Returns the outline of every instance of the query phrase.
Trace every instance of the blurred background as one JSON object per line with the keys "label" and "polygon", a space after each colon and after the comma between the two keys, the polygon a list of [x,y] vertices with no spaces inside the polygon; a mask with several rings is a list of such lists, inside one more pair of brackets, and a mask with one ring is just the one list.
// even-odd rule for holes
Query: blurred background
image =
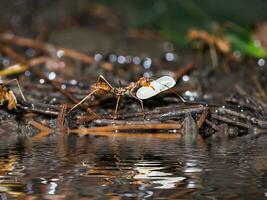
{"label": "blurred background", "polygon": [[[68,45],[70,41],[74,47],[79,49],[80,43],[90,43],[89,47],[80,47],[85,51],[102,51],[102,53],[106,53],[110,51],[125,51],[125,38],[130,37],[134,37],[145,38],[149,40],[163,38],[170,41],[180,48],[188,47],[189,43],[185,36],[190,28],[201,29],[214,33],[223,35],[228,37],[234,49],[253,56],[260,57],[265,53],[255,53],[255,46],[251,42],[251,35],[261,41],[261,44],[266,45],[266,25],[264,22],[267,16],[267,2],[263,0],[259,0],[251,1],[247,0],[225,1],[203,0],[149,0],[145,1],[139,0],[134,1],[112,0],[100,0],[96,1],[82,0],[59,0],[55,1],[51,0],[15,0],[11,2],[6,0],[1,0],[1,12],[0,31],[8,30],[13,31],[17,34],[29,35],[43,37],[47,39]],[[129,48],[129,53],[137,53],[133,46],[132,42]],[[150,49],[148,46],[146,50],[153,52],[156,45],[152,45]],[[82,37],[78,40],[72,41],[75,36]]]}

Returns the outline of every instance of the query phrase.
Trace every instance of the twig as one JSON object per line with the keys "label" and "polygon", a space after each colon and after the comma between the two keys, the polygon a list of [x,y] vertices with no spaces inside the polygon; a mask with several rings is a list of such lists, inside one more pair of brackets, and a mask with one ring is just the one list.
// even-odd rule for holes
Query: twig
{"label": "twig", "polygon": [[211,121],[207,119],[205,121],[207,125],[208,125],[213,129],[218,132],[223,132],[223,130],[217,125]]}
{"label": "twig", "polygon": [[247,97],[242,98],[242,99],[234,97],[235,96],[230,96],[232,97],[228,97],[224,100],[228,103],[236,104],[244,108],[247,108],[261,113],[266,115],[267,114],[266,110],[265,112],[262,108],[259,108],[259,106],[256,106],[253,104],[248,103],[246,100],[243,99]]}
{"label": "twig", "polygon": [[236,86],[235,84],[235,88],[238,93],[242,96],[246,97],[249,101],[259,108],[259,109],[264,110],[265,106],[266,105],[264,105],[256,99],[250,96],[241,86],[237,84]]}
{"label": "twig", "polygon": [[267,128],[267,120],[265,120],[259,119],[253,116],[247,115],[249,114],[242,113],[232,110],[225,108],[219,108],[218,111],[219,113],[224,114],[229,114],[245,120],[250,122],[262,128]]}
{"label": "twig", "polygon": [[64,122],[65,117],[67,108],[67,105],[65,104],[63,105],[62,105],[59,113],[57,119],[57,124],[56,122],[57,126],[58,131],[59,130],[63,130],[65,129]]}
{"label": "twig", "polygon": [[182,136],[182,134],[178,132],[174,133],[167,132],[163,133],[150,133],[144,132],[132,133],[122,132],[118,133],[104,132],[92,132],[88,131],[85,129],[72,129],[68,131],[71,133],[82,135],[86,135],[103,136],[116,138],[116,137],[135,138],[151,138],[170,139],[174,139],[176,140],[181,138]]}
{"label": "twig", "polygon": [[[158,124],[162,122],[160,121],[140,121],[124,120],[119,120],[103,119],[96,119],[98,120],[94,120],[93,123],[95,123],[95,124],[104,126],[105,125],[112,125],[110,124],[117,125],[129,125],[138,123],[139,124]],[[81,122],[83,118],[79,118],[78,121]],[[80,117],[82,117],[81,115]]]}
{"label": "twig", "polygon": [[175,123],[159,123],[155,124],[145,123],[139,123],[141,124],[136,123],[136,124],[117,125],[111,125],[99,127],[95,127],[83,129],[89,132],[115,132],[123,130],[123,131],[128,130],[147,130],[156,129],[160,130],[164,129],[171,130],[176,130],[181,128],[182,126],[181,124]]}
{"label": "twig", "polygon": [[228,123],[244,128],[249,129],[247,128],[251,128],[252,127],[248,124],[238,121],[233,120],[229,118],[225,117],[215,114],[211,114],[211,117],[220,121]]}
{"label": "twig", "polygon": [[17,61],[21,62],[22,63],[26,63],[26,59],[22,56],[13,50],[11,47],[7,46],[3,46],[1,50],[8,56],[16,60]]}
{"label": "twig", "polygon": [[28,112],[30,112],[42,114],[53,116],[58,116],[59,112],[57,111],[59,110],[58,106],[48,105],[49,104],[34,103],[36,104],[24,102],[22,103],[18,103],[18,107]]}
{"label": "twig", "polygon": [[209,114],[209,110],[205,110],[201,115],[199,118],[197,122],[197,125],[198,129],[202,128],[203,125]]}
{"label": "twig", "polygon": [[[154,110],[145,112],[145,115],[146,117],[151,119],[152,118],[161,119],[175,117],[183,115],[189,113],[193,114],[194,113],[198,113],[203,111],[207,109],[208,108],[200,104],[192,105],[188,105],[183,104],[176,106],[172,106],[157,108]],[[118,118],[130,118],[135,117],[142,116],[142,113],[128,113],[130,114],[119,115]]]}

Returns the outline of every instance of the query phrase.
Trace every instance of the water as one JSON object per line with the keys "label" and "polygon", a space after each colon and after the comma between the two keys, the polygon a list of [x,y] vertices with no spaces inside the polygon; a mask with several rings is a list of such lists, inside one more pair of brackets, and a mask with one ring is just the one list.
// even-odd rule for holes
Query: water
{"label": "water", "polygon": [[194,144],[177,137],[161,137],[154,138],[150,135],[142,137],[133,135],[99,136],[89,136],[81,137],[74,135],[59,135],[55,134],[34,142],[30,138],[20,137],[2,137],[0,144],[0,199],[136,199],[251,199],[266,199],[267,191],[267,153],[266,149],[267,137],[251,138],[247,136],[231,139],[224,139],[220,138],[204,140],[199,138]]}

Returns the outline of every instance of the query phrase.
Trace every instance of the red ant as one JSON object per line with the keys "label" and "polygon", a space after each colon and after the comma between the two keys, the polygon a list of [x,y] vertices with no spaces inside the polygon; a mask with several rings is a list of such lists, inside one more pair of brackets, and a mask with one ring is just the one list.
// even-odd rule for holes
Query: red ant
{"label": "red ant", "polygon": [[[128,86],[124,87],[114,87],[101,75],[100,75],[97,80],[97,82],[92,85],[91,86],[91,90],[92,92],[90,93],[78,103],[72,107],[69,111],[70,112],[82,103],[93,94],[105,95],[109,93],[113,94],[117,96],[116,108],[115,109],[114,115],[116,116],[117,113],[120,100],[121,97],[127,94],[129,94],[134,98],[139,101],[141,105],[142,111],[144,113],[143,101],[134,94],[135,90],[140,87],[149,87],[155,90],[151,84],[150,78],[145,77],[141,77],[137,82],[131,82]],[[100,82],[100,80],[101,79],[105,82]]]}

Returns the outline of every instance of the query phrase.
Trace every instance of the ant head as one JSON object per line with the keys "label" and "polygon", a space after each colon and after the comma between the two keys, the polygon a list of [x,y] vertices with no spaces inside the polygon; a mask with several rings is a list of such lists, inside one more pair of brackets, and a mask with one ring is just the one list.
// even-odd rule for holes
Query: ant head
{"label": "ant head", "polygon": [[150,79],[147,77],[141,77],[138,82],[139,82],[140,85],[144,87],[149,87],[151,82],[150,83]]}

